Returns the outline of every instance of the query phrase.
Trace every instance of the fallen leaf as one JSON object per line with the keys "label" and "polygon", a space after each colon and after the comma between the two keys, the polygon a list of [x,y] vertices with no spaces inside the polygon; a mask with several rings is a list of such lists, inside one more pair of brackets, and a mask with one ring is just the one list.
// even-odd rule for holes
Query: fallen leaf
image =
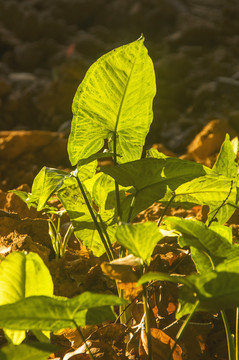
{"label": "fallen leaf", "polygon": [[[155,328],[151,328],[151,332],[152,354],[152,359],[155,360],[167,360],[170,353],[175,343],[175,341],[169,336],[161,330]],[[143,349],[148,356],[148,343],[146,334],[145,329],[141,328],[141,340]],[[172,359],[175,360],[182,360],[182,351],[181,347],[177,344],[174,351],[172,355]],[[141,348],[141,352],[142,354],[142,350]]]}

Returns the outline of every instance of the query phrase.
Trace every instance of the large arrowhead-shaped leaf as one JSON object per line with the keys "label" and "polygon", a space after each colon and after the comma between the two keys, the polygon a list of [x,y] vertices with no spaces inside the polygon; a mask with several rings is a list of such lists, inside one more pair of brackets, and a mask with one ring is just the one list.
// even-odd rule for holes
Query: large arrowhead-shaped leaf
{"label": "large arrowhead-shaped leaf", "polygon": [[[29,296],[36,295],[53,295],[53,284],[51,276],[48,269],[45,265],[40,257],[35,253],[23,254],[25,253],[15,252],[7,256],[0,265],[0,305],[12,303]],[[5,330],[6,334],[15,344],[19,344],[25,337],[25,332],[22,332]]]}
{"label": "large arrowhead-shaped leaf", "polygon": [[129,252],[137,257],[141,258],[145,264],[149,265],[152,253],[156,245],[163,237],[159,230],[156,223],[146,222],[147,223],[133,224],[125,224],[118,227],[115,235],[118,242],[126,248]]}
{"label": "large arrowhead-shaped leaf", "polygon": [[123,204],[124,216],[123,220],[127,221],[130,203],[135,195],[135,202],[131,217],[132,220],[139,212],[145,209],[155,201],[163,199],[165,201],[169,200],[173,193],[180,185],[205,174],[212,171],[211,170],[201,165],[196,163],[175,158],[163,158],[159,159],[155,158],[147,158],[111,167],[102,167],[101,171],[112,176],[121,186],[133,186],[135,189],[135,194],[127,196]]}
{"label": "large arrowhead-shaped leaf", "polygon": [[12,304],[4,305],[0,306],[0,327],[7,327],[11,329],[17,328],[21,330],[27,329],[56,331],[65,328],[75,328],[77,323],[78,326],[93,325],[109,320],[115,320],[115,314],[111,307],[127,303],[125,300],[114,295],[96,294],[88,292],[85,292],[71,299],[60,297],[36,296],[29,297]]}
{"label": "large arrowhead-shaped leaf", "polygon": [[17,346],[12,344],[5,346],[0,349],[0,359],[3,360],[21,360],[19,359],[26,360],[46,360],[48,359],[50,354],[54,352],[57,348],[55,345],[36,342],[35,343],[23,344]]}
{"label": "large arrowhead-shaped leaf", "polygon": [[72,107],[73,113],[73,118],[71,132],[68,144],[68,151],[70,160],[73,165],[77,164],[80,159],[87,158],[101,149],[104,144],[104,139],[110,140],[110,149],[113,150],[113,142],[116,138],[116,153],[119,154],[118,161],[123,162],[129,161],[140,158],[146,135],[148,132],[153,117],[152,108],[152,103],[156,92],[154,68],[151,60],[144,45],[144,38],[140,39],[127,45],[118,48],[104,55],[90,67],[83,81],[79,87],[74,98]]}

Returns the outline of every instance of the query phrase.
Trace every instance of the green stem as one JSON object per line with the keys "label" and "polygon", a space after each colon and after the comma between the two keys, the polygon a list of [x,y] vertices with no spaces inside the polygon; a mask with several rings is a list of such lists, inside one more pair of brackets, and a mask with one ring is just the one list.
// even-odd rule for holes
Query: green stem
{"label": "green stem", "polygon": [[74,177],[76,178],[77,182],[82,194],[86,204],[91,216],[96,228],[98,232],[102,242],[105,248],[106,253],[109,261],[112,261],[113,259],[107,243],[103,234],[102,229],[101,229],[97,220],[94,212],[91,206],[89,201],[82,184],[78,176]]}
{"label": "green stem", "polygon": [[236,323],[235,340],[235,353],[236,357],[235,355],[236,360],[239,360],[239,307],[237,307],[236,310]]}
{"label": "green stem", "polygon": [[77,324],[75,320],[73,320],[73,322],[81,338],[85,345],[91,359],[91,360],[95,360],[94,356],[93,355],[91,352],[86,340],[85,339],[83,334],[80,328]]}
{"label": "green stem", "polygon": [[136,195],[134,195],[131,202],[129,211],[128,216],[127,222],[129,223],[130,221],[134,206],[135,205]]}
{"label": "green stem", "polygon": [[74,230],[74,228],[72,224],[70,224],[64,237],[62,245],[62,257],[65,254],[66,248],[71,235]]}
{"label": "green stem", "polygon": [[175,338],[175,342],[171,350],[167,360],[171,360],[172,358],[173,353],[176,347],[184,332],[186,328],[194,314],[196,310],[198,305],[199,305],[199,301],[200,300],[196,301],[196,302],[192,311],[188,316],[185,321],[184,321],[182,326],[180,328]]}
{"label": "green stem", "polygon": [[100,221],[100,223],[102,227],[103,231],[105,235],[108,246],[111,253],[112,258],[115,259],[115,256],[111,241],[110,240],[108,233],[104,225],[102,218],[100,214],[98,214],[98,217]]}
{"label": "green stem", "polygon": [[235,351],[234,342],[230,329],[227,317],[224,310],[221,310],[220,312],[221,314],[225,329],[227,341],[228,353],[228,360],[234,360],[235,358]]}
{"label": "green stem", "polygon": [[163,218],[171,204],[176,196],[177,195],[173,192],[172,191],[172,196],[169,201],[167,205],[164,209],[162,215],[159,219],[157,223],[157,226],[160,226]]}
{"label": "green stem", "polygon": [[[117,208],[118,222],[120,222],[122,217],[120,202],[120,199],[119,186],[116,180],[115,179],[115,183],[116,199]],[[117,158],[116,145],[117,135],[115,130],[113,140],[113,144],[114,162],[114,166],[118,165],[117,164]]]}
{"label": "green stem", "polygon": [[143,303],[145,318],[145,330],[147,338],[148,346],[148,359],[151,360],[152,360],[152,344],[151,337],[150,324],[149,311],[149,307],[147,299],[147,293],[146,284],[143,284]]}

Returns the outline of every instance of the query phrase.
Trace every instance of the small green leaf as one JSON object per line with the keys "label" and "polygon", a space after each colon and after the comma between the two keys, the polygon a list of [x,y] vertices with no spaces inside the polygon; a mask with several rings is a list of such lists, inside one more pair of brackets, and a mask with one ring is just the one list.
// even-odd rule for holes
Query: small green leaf
{"label": "small green leaf", "polygon": [[46,203],[49,199],[64,183],[65,179],[71,176],[71,174],[61,170],[45,167],[44,166],[35,178],[32,187],[32,196],[36,199],[38,203],[37,210],[39,211],[43,209]]}
{"label": "small green leaf", "polygon": [[26,203],[26,201],[28,197],[28,193],[24,191],[16,190],[11,190],[8,192],[14,193],[16,195],[22,200]]}
{"label": "small green leaf", "polygon": [[208,226],[201,222],[195,220],[191,220],[175,217],[168,217],[164,220],[169,230],[177,230],[181,235],[179,239],[179,243],[181,247],[190,247],[192,258],[199,272],[202,273],[206,270],[210,269],[225,259],[233,258],[239,255],[239,249],[230,243],[232,237],[232,233],[231,229],[226,230],[224,226],[220,225],[215,225],[208,228]]}
{"label": "small green leaf", "polygon": [[104,55],[93,64],[88,71],[83,81],[78,88],[74,98],[72,107],[73,113],[73,118],[71,132],[68,144],[68,151],[70,160],[73,165],[99,151],[104,146],[104,139],[108,139],[110,150],[113,150],[113,143],[116,137],[116,153],[120,155],[118,162],[124,162],[140,158],[146,135],[148,132],[153,117],[152,108],[152,103],[156,91],[154,70],[152,62],[143,43],[145,39],[141,38],[140,39],[127,45],[118,48]]}
{"label": "small green leaf", "polygon": [[8,345],[5,346],[0,349],[0,356],[1,360],[20,360],[18,359],[27,360],[47,360],[50,354],[56,351],[57,349],[56,345],[36,342],[37,343],[22,344],[17,346],[12,344]]}
{"label": "small green leaf", "polygon": [[237,169],[238,167],[236,162],[236,158],[237,154],[235,153],[231,143],[229,135],[227,133],[224,143],[223,143],[220,151],[216,161],[213,167],[213,170],[219,174],[221,174],[231,179],[236,178],[237,174]]}
{"label": "small green leaf", "polygon": [[12,329],[18,328],[20,330],[30,329],[35,330],[43,330],[56,331],[65,328],[76,328],[75,322],[79,326],[92,325],[101,323],[108,320],[110,321],[115,320],[115,315],[111,307],[128,303],[125,300],[114,295],[96,294],[88,292],[85,292],[71,299],[60,297],[36,296],[29,297],[14,303],[0,306],[0,327]]}
{"label": "small green leaf", "polygon": [[[192,303],[193,292],[197,293],[197,297],[200,302],[198,310],[203,311],[215,312],[220,310],[232,308],[239,306],[239,261],[238,257],[218,265],[215,269],[199,275],[193,275],[187,276],[187,280],[191,285],[191,289],[181,288],[179,294],[179,301]],[[183,308],[183,312],[178,313],[178,317],[186,314]]]}
{"label": "small green leaf", "polygon": [[131,253],[135,256],[141,258],[146,265],[149,265],[150,263],[151,256],[156,245],[164,236],[160,233],[156,223],[148,222],[137,224],[125,224],[118,227],[115,235],[118,242],[123,246]]}

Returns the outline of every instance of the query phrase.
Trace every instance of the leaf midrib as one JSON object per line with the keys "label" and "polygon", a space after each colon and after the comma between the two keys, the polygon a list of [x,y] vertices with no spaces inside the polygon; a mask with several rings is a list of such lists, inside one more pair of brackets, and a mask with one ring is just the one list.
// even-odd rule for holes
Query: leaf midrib
{"label": "leaf midrib", "polygon": [[[132,67],[129,75],[128,78],[123,94],[118,111],[114,132],[115,137],[117,133],[118,124],[120,119],[123,106],[126,95],[131,78],[132,74],[137,58],[137,56],[135,56],[135,59],[132,65]],[[140,48],[140,44],[138,50],[138,52]]]}

